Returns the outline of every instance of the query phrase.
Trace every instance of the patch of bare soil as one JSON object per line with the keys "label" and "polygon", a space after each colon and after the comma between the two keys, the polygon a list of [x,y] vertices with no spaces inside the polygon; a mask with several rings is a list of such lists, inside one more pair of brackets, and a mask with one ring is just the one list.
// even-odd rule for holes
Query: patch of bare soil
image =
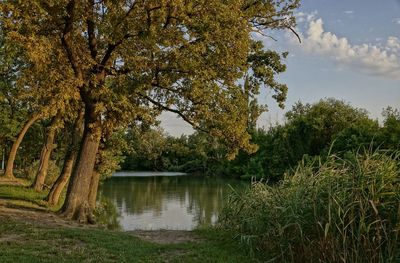
{"label": "patch of bare soil", "polygon": [[127,232],[145,241],[160,244],[173,244],[191,242],[201,242],[202,240],[200,237],[196,236],[193,232],[189,231],[173,230],[147,230],[149,231],[141,230],[136,230],[134,231]]}
{"label": "patch of bare soil", "polygon": [[48,227],[94,227],[89,225],[78,224],[77,222],[66,220],[61,217],[55,213],[50,212],[46,211],[42,211],[33,209],[15,208],[9,206],[8,202],[5,200],[0,200],[0,220],[10,218],[27,223],[37,224],[38,225]]}

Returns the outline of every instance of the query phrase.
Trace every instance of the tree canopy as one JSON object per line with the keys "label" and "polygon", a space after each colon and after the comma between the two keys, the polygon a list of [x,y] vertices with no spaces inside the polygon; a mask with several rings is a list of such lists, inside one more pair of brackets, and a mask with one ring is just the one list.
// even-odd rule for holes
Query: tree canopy
{"label": "tree canopy", "polygon": [[62,104],[72,99],[90,100],[98,114],[103,116],[102,127],[111,129],[133,119],[152,119],[162,110],[168,110],[176,113],[196,128],[204,129],[216,136],[224,137],[230,143],[234,153],[240,148],[246,148],[250,151],[255,149],[248,144],[249,137],[246,133],[247,120],[243,111],[248,110],[244,94],[251,96],[259,92],[255,88],[244,91],[236,82],[252,69],[251,83],[264,83],[276,91],[275,97],[281,104],[285,99],[287,87],[274,81],[274,75],[286,69],[280,62],[281,56],[273,51],[262,51],[262,44],[251,39],[250,33],[267,28],[286,28],[294,25],[293,11],[298,5],[298,1],[248,1],[32,1],[6,1],[3,5],[3,24],[9,40],[21,46],[31,66],[26,70],[24,79],[34,90],[34,83],[38,84],[36,97],[42,93],[51,94],[56,108],[69,106]]}
{"label": "tree canopy", "polygon": [[[249,117],[256,117],[263,108],[257,106],[256,98],[262,85],[275,91],[274,98],[282,105],[286,97],[287,87],[275,81],[275,76],[286,69],[280,60],[287,55],[264,50],[262,43],[254,40],[253,33],[273,29],[292,29],[296,22],[292,12],[299,6],[299,0],[219,0],[215,1],[195,0],[190,1],[176,0],[76,0],[1,1],[1,23],[6,42],[11,43],[21,50],[21,56],[26,66],[21,70],[18,84],[28,90],[36,110],[44,116],[53,116],[60,114],[75,119],[82,106],[85,112],[83,137],[64,208],[66,216],[86,220],[86,202],[100,145],[100,137],[107,138],[115,131],[131,123],[154,123],[156,117],[163,111],[174,112],[194,127],[222,140],[227,146],[226,157],[233,158],[241,148],[252,153],[257,147],[250,143],[250,137],[248,133]],[[246,78],[246,86],[239,83]]]}

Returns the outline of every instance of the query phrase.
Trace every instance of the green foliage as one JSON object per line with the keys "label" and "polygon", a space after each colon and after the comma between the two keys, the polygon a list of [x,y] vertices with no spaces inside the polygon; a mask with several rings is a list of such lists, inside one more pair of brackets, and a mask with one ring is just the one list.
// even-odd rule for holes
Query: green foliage
{"label": "green foliage", "polygon": [[331,144],[336,134],[351,126],[356,122],[369,119],[366,110],[357,109],[342,101],[333,99],[326,99],[312,105],[308,104],[297,103],[286,115],[288,121],[286,125],[288,134],[287,135],[291,145],[295,146],[299,149],[293,153],[296,160],[300,160],[305,152],[306,153],[313,156],[318,155]]}
{"label": "green foliage", "polygon": [[14,45],[6,44],[5,41],[3,28],[0,28],[0,146],[0,153],[8,154],[9,149],[10,149],[15,136],[17,135],[28,114],[29,109],[26,104],[22,102],[18,95],[20,91],[16,86],[15,83],[18,78],[18,73],[23,64],[18,57],[18,50]]}
{"label": "green foliage", "polygon": [[[294,11],[299,5],[299,0],[269,1],[250,1],[244,0],[183,2],[179,0],[165,1],[132,1],[51,1],[29,2],[2,1],[1,6],[1,23],[5,30],[4,40],[18,48],[26,65],[19,73],[18,84],[29,92],[31,107],[41,112],[42,116],[54,116],[56,112],[61,112],[65,120],[76,112],[82,102],[92,111],[90,123],[97,133],[111,133],[133,121],[154,122],[156,116],[165,110],[176,113],[197,129],[206,131],[225,142],[227,158],[233,158],[240,148],[253,153],[257,147],[249,143],[250,138],[247,129],[249,115],[263,109],[254,98],[259,92],[260,86],[274,90],[274,98],[281,106],[286,99],[287,87],[277,82],[275,76],[287,70],[281,60],[287,55],[264,49],[262,42],[255,41],[252,33],[267,30],[291,28],[295,25]],[[245,88],[237,83],[247,77],[252,84]]]}
{"label": "green foliage", "polygon": [[272,187],[262,183],[256,183],[244,194],[235,193],[231,195],[221,220],[222,226],[240,234],[241,239],[255,252],[266,255],[275,262],[397,262],[400,258],[400,186],[399,175],[400,169],[399,154],[388,156],[382,153],[377,152],[364,155],[353,154],[344,160],[331,155],[323,164],[301,163],[294,173],[284,179],[281,184]]}
{"label": "green foliage", "polygon": [[114,204],[109,199],[105,198],[101,198],[101,200],[97,202],[96,208],[94,212],[94,215],[96,219],[96,223],[102,226],[104,226],[108,229],[112,230],[116,230],[120,229],[120,225],[118,219],[119,214],[118,213],[117,209]]}
{"label": "green foliage", "polygon": [[103,136],[100,147],[97,157],[96,164],[96,168],[95,166],[96,171],[100,173],[101,179],[103,180],[108,177],[111,177],[115,171],[120,169],[120,164],[124,159],[124,154],[129,148],[128,144],[123,131],[121,131],[112,133],[110,136]]}
{"label": "green foliage", "polygon": [[122,166],[123,170],[156,170],[163,169],[163,165],[160,161],[161,156],[166,147],[167,139],[165,135],[161,129],[151,129],[146,125],[140,125],[134,126],[132,125],[128,130],[125,136],[127,142],[129,146],[128,155]]}
{"label": "green foliage", "polygon": [[[394,151],[399,148],[400,120],[398,110],[389,108],[384,113],[385,120],[383,127],[379,125],[378,121],[370,119],[366,111],[362,109],[357,109],[342,101],[333,99],[326,99],[314,104],[306,104],[298,103],[287,114],[287,123],[272,127],[268,130],[260,129],[249,129],[252,144],[257,145],[259,149],[256,153],[250,154],[241,150],[233,161],[226,160],[226,147],[222,141],[205,133],[197,132],[189,136],[175,138],[164,135],[161,130],[151,130],[144,133],[145,140],[139,139],[130,143],[136,151],[128,156],[123,168],[134,170],[163,170],[189,172],[197,172],[212,175],[222,175],[246,179],[254,178],[259,179],[263,178],[271,182],[277,182],[283,179],[285,173],[290,172],[305,157],[311,159],[320,157],[323,159],[327,157],[328,153],[334,153],[339,156],[345,156],[354,152],[380,149]],[[140,131],[132,138],[139,138]],[[151,139],[152,145],[145,141]],[[250,128],[255,126],[250,123]],[[145,134],[152,134],[152,137]]]}
{"label": "green foliage", "polygon": [[165,135],[161,129],[155,129],[137,130],[131,129],[126,135],[132,150],[127,155],[126,159],[122,166],[123,169],[130,170],[155,170],[174,171],[212,173],[212,170],[216,168],[218,163],[225,160],[227,151],[225,146],[218,138],[214,138],[202,132],[197,132],[189,136],[183,136],[176,138]]}
{"label": "green foliage", "polygon": [[360,149],[361,150],[376,149],[385,147],[382,144],[384,140],[382,136],[382,130],[379,126],[378,122],[368,119],[364,119],[355,122],[350,126],[344,129],[336,135],[334,140],[333,147],[333,151],[338,153],[342,152],[343,153]]}
{"label": "green foliage", "polygon": [[382,134],[383,138],[383,143],[386,148],[394,149],[395,150],[400,148],[400,113],[399,109],[394,109],[390,107],[389,107],[382,113],[385,118],[383,130]]}

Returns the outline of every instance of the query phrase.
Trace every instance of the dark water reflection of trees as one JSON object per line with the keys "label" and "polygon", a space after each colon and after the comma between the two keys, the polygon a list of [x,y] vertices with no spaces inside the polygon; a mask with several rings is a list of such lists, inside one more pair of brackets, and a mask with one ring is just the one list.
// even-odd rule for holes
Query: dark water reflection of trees
{"label": "dark water reflection of trees", "polygon": [[[148,221],[155,220],[167,222],[169,220],[167,211],[171,205],[178,210],[173,216],[177,217],[171,220],[179,220],[179,214],[186,218],[190,215],[193,219],[190,226],[182,220],[181,224],[175,222],[181,229],[191,229],[199,225],[208,224],[213,224],[218,217],[219,212],[222,210],[224,199],[231,189],[229,185],[236,189],[243,189],[247,184],[243,182],[218,178],[210,178],[183,176],[178,176],[174,177],[115,177],[108,180],[102,185],[100,193],[101,198],[109,198],[115,205],[124,219],[121,222],[123,228],[130,228],[124,224],[128,219],[130,225],[142,215],[150,213],[152,217],[145,220]],[[159,228],[155,222],[154,228]],[[135,228],[140,228],[140,226],[135,226]]]}

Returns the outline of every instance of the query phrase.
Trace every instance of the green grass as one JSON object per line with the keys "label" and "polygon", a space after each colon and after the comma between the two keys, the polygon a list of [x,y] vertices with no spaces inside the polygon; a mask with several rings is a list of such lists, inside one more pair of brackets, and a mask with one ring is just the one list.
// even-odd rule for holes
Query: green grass
{"label": "green grass", "polygon": [[0,217],[0,262],[4,263],[11,262],[225,262],[252,262],[242,248],[236,244],[234,240],[217,230],[198,230],[194,232],[205,241],[168,245],[155,244],[143,241],[126,233],[96,229],[76,228],[45,227],[8,219]]}
{"label": "green grass", "polygon": [[5,199],[23,200],[26,201],[34,202],[38,203],[39,202],[45,198],[47,194],[47,191],[40,192],[36,192],[34,189],[27,187],[18,186],[4,185],[0,185],[0,198]]}
{"label": "green grass", "polygon": [[37,192],[33,189],[27,186],[2,185],[0,185],[0,199],[4,199],[7,200],[8,204],[15,207],[30,208],[42,210],[46,210],[54,212],[59,210],[62,204],[63,199],[65,194],[62,195],[59,203],[55,206],[48,206],[47,202],[44,200],[48,194],[48,190],[44,190],[40,192]]}

